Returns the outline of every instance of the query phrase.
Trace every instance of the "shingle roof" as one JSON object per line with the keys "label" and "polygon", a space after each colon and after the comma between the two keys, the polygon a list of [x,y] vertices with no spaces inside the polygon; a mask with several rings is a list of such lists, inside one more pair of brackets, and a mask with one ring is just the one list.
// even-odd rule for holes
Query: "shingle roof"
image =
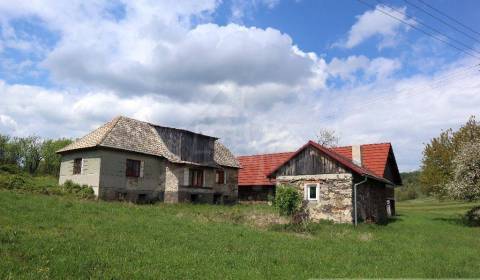
{"label": "shingle roof", "polygon": [[[179,163],[199,164],[197,163],[184,161],[178,156],[169,150],[159,134],[156,128],[161,127],[156,125],[121,116],[116,118],[69,145],[56,152],[63,153],[74,150],[91,148],[96,147],[104,147],[129,151],[156,156],[163,157],[172,162]],[[215,139],[214,152],[214,161],[213,165],[218,165],[239,168],[239,163],[229,150],[225,146],[218,142],[217,138],[211,137]]]}
{"label": "shingle roof", "polygon": [[304,148],[309,145],[312,145],[337,161],[351,169],[358,174],[367,175],[377,178],[380,180],[386,180],[385,175],[385,170],[389,153],[391,149],[391,143],[367,144],[361,145],[362,161],[362,166],[359,166],[352,162],[352,146],[338,147],[328,149],[315,142],[311,141],[295,152],[288,152],[263,155],[242,156],[238,158],[242,167],[239,173],[239,186],[256,185],[273,185],[275,181],[266,177]]}

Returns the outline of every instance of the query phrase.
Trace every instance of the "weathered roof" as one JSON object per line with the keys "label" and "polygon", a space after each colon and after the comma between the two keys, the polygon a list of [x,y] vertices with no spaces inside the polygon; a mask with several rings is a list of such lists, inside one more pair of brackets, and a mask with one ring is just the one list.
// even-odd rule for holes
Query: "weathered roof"
{"label": "weathered roof", "polygon": [[[308,145],[312,145],[340,163],[357,173],[362,175],[366,175],[383,180],[389,180],[385,177],[386,168],[388,161],[389,154],[391,154],[394,160],[392,148],[390,143],[368,144],[361,145],[362,163],[362,167],[352,162],[352,147],[350,146],[332,148],[328,149],[315,142],[311,141],[295,152],[287,152],[262,155],[242,156],[238,158],[242,167],[239,173],[239,186],[256,185],[272,185],[276,182],[268,178],[269,175]],[[398,173],[398,169],[394,161],[395,172]],[[393,183],[401,184],[401,180]]]}
{"label": "weathered roof", "polygon": [[[156,129],[161,126],[121,116],[105,124],[69,145],[56,152],[59,153],[65,153],[65,152],[96,147],[103,147],[117,149],[162,157],[172,162],[179,163],[199,164],[181,160],[179,156],[171,152]],[[215,142],[214,149],[214,161],[213,165],[218,165],[239,168],[239,163],[229,150],[214,137],[204,135],[202,136],[213,138]],[[167,128],[180,131],[187,131],[173,128]]]}

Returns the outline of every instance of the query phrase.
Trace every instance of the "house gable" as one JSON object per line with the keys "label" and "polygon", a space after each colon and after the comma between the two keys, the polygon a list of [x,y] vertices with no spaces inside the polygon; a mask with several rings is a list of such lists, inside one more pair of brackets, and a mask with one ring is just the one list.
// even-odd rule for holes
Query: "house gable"
{"label": "house gable", "polygon": [[330,174],[347,173],[347,171],[339,162],[334,160],[318,149],[311,145],[308,145],[285,162],[274,172],[275,176],[284,176],[307,175],[326,174]]}

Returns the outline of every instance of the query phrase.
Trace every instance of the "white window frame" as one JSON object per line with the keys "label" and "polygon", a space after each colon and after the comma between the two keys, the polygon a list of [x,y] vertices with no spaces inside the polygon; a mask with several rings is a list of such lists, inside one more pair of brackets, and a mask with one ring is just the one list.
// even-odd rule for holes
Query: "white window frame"
{"label": "white window frame", "polygon": [[[319,201],[320,195],[319,190],[320,192],[320,188],[318,183],[308,183],[304,185],[304,187],[305,199],[309,201]],[[316,198],[310,198],[310,188],[312,187],[315,186],[316,188]]]}

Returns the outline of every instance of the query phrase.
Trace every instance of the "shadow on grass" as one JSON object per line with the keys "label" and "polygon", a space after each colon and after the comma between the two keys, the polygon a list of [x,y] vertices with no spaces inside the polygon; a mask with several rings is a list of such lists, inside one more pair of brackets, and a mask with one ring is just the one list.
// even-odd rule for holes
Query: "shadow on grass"
{"label": "shadow on grass", "polygon": [[454,217],[450,217],[444,218],[445,217],[439,218],[433,218],[434,221],[438,221],[443,222],[454,225],[466,227],[480,227],[477,225],[473,224],[467,220],[464,216],[459,215],[459,216]]}

